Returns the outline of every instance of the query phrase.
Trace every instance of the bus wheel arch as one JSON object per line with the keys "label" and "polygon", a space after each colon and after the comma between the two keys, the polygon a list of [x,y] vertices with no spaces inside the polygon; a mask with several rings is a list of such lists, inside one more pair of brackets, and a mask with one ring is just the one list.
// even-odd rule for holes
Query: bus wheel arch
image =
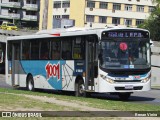
{"label": "bus wheel arch", "polygon": [[79,75],[79,76],[76,77],[75,82],[75,96],[80,97],[84,96],[85,94],[84,90],[85,90],[84,82],[83,77]]}
{"label": "bus wheel arch", "polygon": [[27,76],[26,83],[27,90],[32,91],[34,91],[34,82],[32,74],[29,73]]}

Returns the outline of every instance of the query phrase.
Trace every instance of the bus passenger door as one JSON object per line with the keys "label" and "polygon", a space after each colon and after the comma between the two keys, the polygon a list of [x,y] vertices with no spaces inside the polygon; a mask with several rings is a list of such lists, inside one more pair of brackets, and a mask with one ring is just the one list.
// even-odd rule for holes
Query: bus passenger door
{"label": "bus passenger door", "polygon": [[89,90],[93,91],[94,89],[94,80],[98,73],[96,72],[98,72],[97,65],[98,67],[98,62],[96,62],[96,51],[97,47],[96,49],[97,44],[96,46],[97,42],[97,36],[90,36],[86,42],[86,81],[87,83],[85,85],[86,89]]}
{"label": "bus passenger door", "polygon": [[20,63],[19,65],[20,61],[19,62],[20,58],[20,43],[13,43],[12,46],[12,86],[18,86],[19,84],[19,69]]}

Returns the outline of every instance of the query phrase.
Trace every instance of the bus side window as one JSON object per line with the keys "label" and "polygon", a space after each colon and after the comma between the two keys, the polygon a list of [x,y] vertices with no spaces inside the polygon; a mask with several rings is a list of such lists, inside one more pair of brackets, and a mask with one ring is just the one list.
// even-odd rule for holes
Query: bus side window
{"label": "bus side window", "polygon": [[52,41],[52,50],[51,51],[52,55],[52,59],[55,60],[59,60],[60,58],[60,43],[62,42],[58,41],[54,41],[53,43]]}
{"label": "bus side window", "polygon": [[82,37],[76,37],[76,40],[73,40],[73,59],[83,59],[84,57],[84,51],[83,53],[84,47],[84,42],[83,44],[84,41],[80,38]]}
{"label": "bus side window", "polygon": [[39,58],[39,52],[40,44],[38,43],[41,43],[37,40],[32,40],[31,43],[31,59],[34,60],[38,60]]}
{"label": "bus side window", "polygon": [[40,59],[44,60],[49,59],[49,55],[50,41],[48,40],[44,41],[43,39],[40,44]]}
{"label": "bus side window", "polygon": [[30,47],[30,42],[28,41],[23,41],[22,44],[22,60],[28,60],[29,59]]}
{"label": "bus side window", "polygon": [[71,50],[72,46],[72,41],[69,39],[65,39],[67,40],[63,40],[62,45],[62,59],[67,60],[68,60],[72,59],[72,55],[71,57],[72,54],[72,50],[71,52],[72,48]]}

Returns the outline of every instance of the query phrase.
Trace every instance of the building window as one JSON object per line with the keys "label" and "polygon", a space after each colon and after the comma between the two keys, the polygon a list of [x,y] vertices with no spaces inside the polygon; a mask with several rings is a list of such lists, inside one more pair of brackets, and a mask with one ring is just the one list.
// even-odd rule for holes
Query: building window
{"label": "building window", "polygon": [[63,1],[62,6],[62,8],[69,8],[70,6],[70,2],[68,1]]}
{"label": "building window", "polygon": [[100,8],[101,9],[107,9],[108,7],[108,3],[104,2],[100,2],[100,6],[99,4]]}
{"label": "building window", "polygon": [[21,2],[18,0],[9,0],[9,2]]}
{"label": "building window", "polygon": [[95,2],[88,1],[87,3],[87,7],[90,8],[95,8]]}
{"label": "building window", "polygon": [[86,22],[94,22],[94,16],[92,15],[86,15]]}
{"label": "building window", "polygon": [[54,4],[53,8],[61,8],[61,2],[59,1],[55,1]]}
{"label": "building window", "polygon": [[18,10],[16,9],[9,8],[8,13],[14,13],[12,14],[17,13],[18,13]]}
{"label": "building window", "polygon": [[138,5],[137,8],[137,12],[144,12],[144,6],[142,6]]}
{"label": "building window", "polygon": [[37,15],[37,12],[35,11],[26,11],[26,15]]}
{"label": "building window", "polygon": [[118,25],[119,23],[120,25],[120,18],[113,17],[112,20],[112,24]]}
{"label": "building window", "polygon": [[136,26],[140,25],[140,24],[144,23],[144,20],[140,19],[137,19],[136,22]]}
{"label": "building window", "polygon": [[132,11],[132,5],[125,5],[125,11]]}
{"label": "building window", "polygon": [[[27,0],[26,2],[27,4],[31,4],[31,0]],[[9,2],[13,2],[13,0],[9,0]]]}
{"label": "building window", "polygon": [[149,12],[153,12],[155,8],[156,7],[150,6],[149,7]]}
{"label": "building window", "polygon": [[121,10],[121,4],[115,3],[113,3],[113,9],[116,10]]}
{"label": "building window", "polygon": [[103,16],[99,16],[99,23],[106,23],[107,17]]}
{"label": "building window", "polygon": [[53,18],[61,18],[61,16],[59,15],[54,15]]}
{"label": "building window", "polygon": [[37,1],[35,0],[33,0],[32,4],[37,4]]}
{"label": "building window", "polygon": [[69,15],[62,15],[62,18],[65,19],[69,19]]}
{"label": "building window", "polygon": [[132,19],[125,19],[125,25],[129,26],[132,25]]}

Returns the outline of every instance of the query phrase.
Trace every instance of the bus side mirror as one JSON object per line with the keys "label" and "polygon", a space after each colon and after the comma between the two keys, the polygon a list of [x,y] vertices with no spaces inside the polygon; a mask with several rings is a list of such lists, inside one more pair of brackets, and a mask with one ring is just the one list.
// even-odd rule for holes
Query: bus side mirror
{"label": "bus side mirror", "polygon": [[150,38],[150,46],[154,46],[153,43],[153,42]]}

